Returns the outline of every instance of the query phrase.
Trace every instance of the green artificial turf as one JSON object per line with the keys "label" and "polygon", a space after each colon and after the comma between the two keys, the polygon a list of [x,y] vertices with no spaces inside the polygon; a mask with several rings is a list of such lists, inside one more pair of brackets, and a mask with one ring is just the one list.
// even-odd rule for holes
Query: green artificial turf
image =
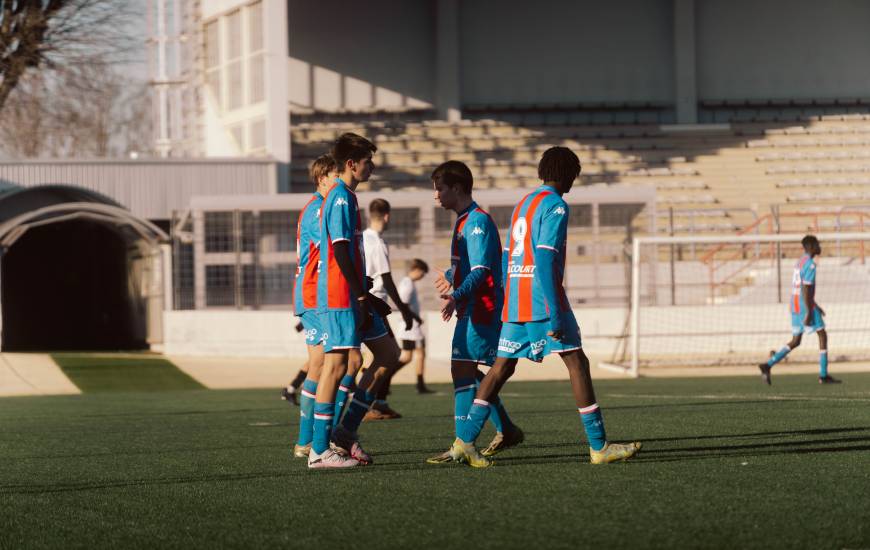
{"label": "green artificial turf", "polygon": [[203,389],[201,384],[180,370],[168,360],[159,356],[139,355],[72,353],[54,353],[52,358],[69,378],[82,392],[157,391]]}
{"label": "green artificial turf", "polygon": [[[772,387],[763,387],[756,378],[656,379],[599,381],[597,390],[611,440],[642,440],[643,454],[628,463],[592,467],[580,442],[580,422],[565,382],[508,383],[503,395],[512,417],[526,431],[526,444],[502,454],[492,468],[477,471],[461,465],[428,466],[423,459],[445,449],[452,439],[452,390],[438,385],[439,395],[419,397],[408,387],[396,387],[390,402],[405,418],[362,425],[363,442],[377,464],[351,471],[308,471],[303,461],[290,458],[290,444],[296,432],[298,410],[278,399],[278,390],[97,393],[74,396],[0,399],[0,548],[44,547],[193,548],[527,548],[870,548],[870,375],[843,375],[844,385],[820,387],[813,376],[776,376]],[[493,435],[488,426],[483,444]]]}

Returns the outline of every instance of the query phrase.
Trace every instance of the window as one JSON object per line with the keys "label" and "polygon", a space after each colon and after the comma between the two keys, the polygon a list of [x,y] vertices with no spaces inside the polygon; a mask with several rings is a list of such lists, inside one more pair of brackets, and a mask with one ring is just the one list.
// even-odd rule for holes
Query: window
{"label": "window", "polygon": [[233,212],[206,212],[204,218],[205,246],[205,251],[217,253],[234,251],[234,241]]}

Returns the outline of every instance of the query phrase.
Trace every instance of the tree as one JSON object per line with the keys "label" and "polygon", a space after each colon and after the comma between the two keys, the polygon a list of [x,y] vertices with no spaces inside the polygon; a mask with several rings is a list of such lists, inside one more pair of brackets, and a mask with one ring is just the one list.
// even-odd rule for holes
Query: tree
{"label": "tree", "polygon": [[133,45],[125,23],[126,18],[134,12],[133,2],[121,0],[0,0],[0,112],[10,95],[28,73],[36,71],[67,69],[71,70],[77,67],[116,63],[123,60]]}

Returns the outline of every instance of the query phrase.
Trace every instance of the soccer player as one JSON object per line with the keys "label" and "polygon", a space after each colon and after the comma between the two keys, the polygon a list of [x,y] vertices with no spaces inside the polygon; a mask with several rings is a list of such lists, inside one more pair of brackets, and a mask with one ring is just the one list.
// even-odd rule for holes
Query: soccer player
{"label": "soccer player", "polygon": [[501,329],[496,360],[482,381],[467,420],[463,422],[451,450],[455,458],[474,467],[487,467],[492,462],[478,452],[474,444],[491,410],[490,406],[504,384],[514,372],[518,359],[524,357],[539,362],[549,353],[558,353],[568,369],[572,390],[590,448],[590,457],[593,465],[628,459],[637,453],[641,446],[639,442],[620,444],[607,442],[602,414],[596,400],[589,369],[589,362],[582,349],[579,327],[571,309],[563,285],[566,254],[569,207],[561,196],[570,191],[581,170],[579,158],[566,147],[552,147],[543,154],[538,166],[538,173],[543,185],[525,196],[514,209],[503,257],[506,275]]}
{"label": "soccer player", "polygon": [[398,290],[401,300],[407,304],[416,316],[414,323],[411,328],[405,330],[400,333],[402,352],[399,361],[404,364],[414,361],[417,380],[416,387],[418,394],[429,394],[434,392],[426,386],[424,378],[425,360],[425,339],[421,327],[422,321],[418,321],[420,312],[420,304],[417,289],[415,283],[424,277],[429,271],[428,265],[421,259],[415,258],[409,262],[407,275],[401,280],[398,286]]}
{"label": "soccer player", "polygon": [[833,384],[841,382],[828,374],[828,362],[827,337],[823,317],[825,313],[815,300],[816,267],[814,258],[821,254],[821,245],[814,235],[806,235],[801,242],[805,253],[795,264],[792,282],[792,298],[789,306],[791,315],[792,339],[766,362],[759,365],[763,382],[770,385],[772,367],[787,356],[791,351],[800,345],[804,333],[810,334],[814,332],[818,334],[820,352],[819,367],[819,384]]}
{"label": "soccer player", "polygon": [[[431,177],[437,202],[444,208],[454,211],[457,215],[451,245],[451,266],[446,273],[438,276],[434,284],[442,298],[442,318],[447,322],[455,311],[457,318],[452,344],[451,373],[454,386],[454,414],[456,437],[469,414],[478,380],[484,378],[477,365],[492,365],[495,358],[501,324],[500,317],[503,296],[501,254],[501,245],[497,228],[491,217],[472,198],[473,177],[469,168],[460,161],[447,161],[435,169]],[[521,443],[524,438],[523,432],[512,423],[499,399],[494,395],[491,400],[493,412],[492,419],[498,433],[484,452],[490,456]],[[436,465],[456,461],[461,457],[451,449],[426,461]]]}
{"label": "soccer player", "polygon": [[293,451],[295,457],[302,458],[309,456],[313,434],[313,416],[314,402],[323,361],[323,348],[320,341],[322,334],[317,313],[317,290],[319,265],[320,215],[323,197],[336,175],[336,163],[330,155],[322,155],[314,161],[310,169],[310,176],[317,189],[300,213],[297,224],[297,271],[293,294],[294,312],[300,319],[306,340],[308,359],[300,373],[305,373],[301,394],[299,435]]}
{"label": "soccer player", "polygon": [[[403,318],[406,329],[410,329],[419,318],[401,298],[392,277],[388,247],[381,234],[389,228],[391,207],[388,201],[377,197],[369,205],[369,226],[363,233],[363,240],[365,255],[366,275],[372,279],[372,287],[370,292],[385,303],[388,297],[393,301]],[[388,405],[387,398],[392,376],[409,361],[402,361],[400,354],[397,366],[381,383],[371,408],[365,416],[364,420],[383,420],[402,417]],[[395,337],[389,323],[385,323],[388,335],[395,341]],[[396,342],[396,350],[398,350],[398,342]]]}

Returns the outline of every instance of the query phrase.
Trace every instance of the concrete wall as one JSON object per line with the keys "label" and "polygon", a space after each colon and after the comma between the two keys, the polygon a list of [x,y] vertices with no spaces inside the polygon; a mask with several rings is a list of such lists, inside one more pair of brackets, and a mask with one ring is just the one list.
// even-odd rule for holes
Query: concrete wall
{"label": "concrete wall", "polygon": [[699,99],[790,98],[811,98],[862,97],[870,96],[870,73],[867,69],[867,61],[870,56],[870,34],[866,31],[870,20],[870,3],[857,0],[838,0],[834,2],[820,2],[813,0],[706,0],[696,2],[698,89]]}
{"label": "concrete wall", "polygon": [[351,108],[410,106],[429,106],[434,100],[434,5],[431,1],[378,0],[359,4],[336,0],[313,2],[309,0],[289,0],[288,5],[289,35],[289,99],[292,106],[328,110]]}
{"label": "concrete wall", "polygon": [[495,102],[514,103],[646,100],[671,101],[674,91],[671,0],[617,0],[610,2],[542,0],[531,2],[520,0],[475,0],[460,3],[460,43],[462,100],[465,104]]}

